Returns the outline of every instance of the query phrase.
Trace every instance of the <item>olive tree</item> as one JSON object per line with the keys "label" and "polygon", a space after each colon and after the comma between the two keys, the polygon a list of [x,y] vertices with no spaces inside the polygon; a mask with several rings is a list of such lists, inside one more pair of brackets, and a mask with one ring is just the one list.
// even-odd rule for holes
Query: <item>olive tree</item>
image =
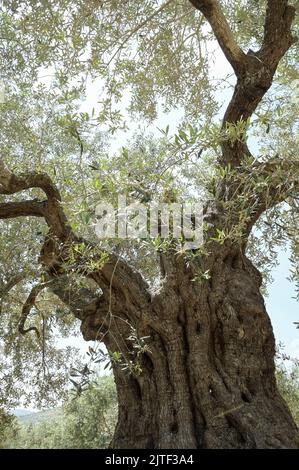
{"label": "olive tree", "polygon": [[[273,247],[289,238],[292,246],[293,278],[297,276],[298,170],[297,103],[294,85],[299,75],[296,69],[295,4],[284,0],[226,2],[221,0],[113,1],[26,1],[2,2],[1,63],[7,87],[7,100],[2,106],[3,144],[0,171],[0,216],[5,236],[1,242],[3,266],[2,296],[8,296],[13,287],[22,299],[28,293],[15,325],[20,333],[34,340],[41,337],[41,317],[32,313],[45,289],[80,322],[83,339],[105,343],[111,361],[118,395],[118,420],[111,446],[115,448],[299,448],[298,428],[278,390],[275,377],[275,340],[263,297],[261,269],[273,261]],[[93,215],[92,204],[115,198],[119,187],[143,201],[159,195],[164,202],[183,202],[187,197],[204,203],[204,240],[201,246],[185,252],[172,241],[134,242],[99,244],[87,227]],[[176,136],[170,136],[168,126],[160,140],[151,143],[143,135],[117,155],[105,154],[105,132],[111,134],[126,125],[117,104],[126,96],[131,114],[153,122],[162,103],[166,112],[180,106],[185,116]],[[219,108],[214,91],[217,87],[211,73],[212,50],[216,40],[231,67],[235,78],[233,93],[219,125]],[[99,107],[90,114],[77,110],[90,78],[103,87]],[[51,90],[40,84],[43,73],[54,75]],[[41,225],[42,250],[33,232]],[[252,136],[259,144],[251,151]],[[20,253],[13,253],[12,246],[21,247]]]}

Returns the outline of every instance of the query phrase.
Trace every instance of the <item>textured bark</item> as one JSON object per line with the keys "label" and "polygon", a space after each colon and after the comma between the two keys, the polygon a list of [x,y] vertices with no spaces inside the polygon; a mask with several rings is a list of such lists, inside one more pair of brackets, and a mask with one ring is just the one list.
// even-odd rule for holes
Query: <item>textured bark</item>
{"label": "textured bark", "polygon": [[[271,324],[260,292],[261,276],[246,257],[231,249],[216,248],[205,262],[205,267],[211,271],[211,279],[203,285],[193,282],[194,266],[187,267],[183,257],[177,259],[172,272],[164,281],[160,291],[153,294],[145,307],[146,313],[159,319],[158,323],[149,326],[141,314],[135,325],[140,336],[150,335],[149,345],[150,351],[142,355],[142,372],[138,375],[124,373],[118,366],[114,367],[119,406],[119,418],[112,444],[112,448],[299,448],[299,432],[284,401],[277,390],[274,363],[275,343]],[[120,312],[116,312],[103,340],[110,351],[122,350],[124,354],[130,342],[122,349],[123,344],[129,333],[126,324],[117,320],[119,314],[130,316],[131,306],[127,304]],[[102,316],[95,312],[83,318],[82,331],[86,339],[96,339]]]}

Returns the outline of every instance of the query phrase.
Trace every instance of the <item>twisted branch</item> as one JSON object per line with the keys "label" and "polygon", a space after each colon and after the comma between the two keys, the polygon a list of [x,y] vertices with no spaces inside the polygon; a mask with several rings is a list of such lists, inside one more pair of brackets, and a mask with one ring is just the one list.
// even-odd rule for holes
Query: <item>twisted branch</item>
{"label": "twisted branch", "polygon": [[40,333],[38,329],[34,326],[28,327],[30,328],[25,328],[25,324],[28,317],[31,311],[35,304],[37,297],[42,290],[46,287],[46,283],[39,283],[32,288],[29,295],[26,300],[25,304],[23,305],[22,312],[19,322],[18,328],[19,334],[20,332],[23,336],[24,335],[32,331],[34,331],[39,339],[40,339]]}

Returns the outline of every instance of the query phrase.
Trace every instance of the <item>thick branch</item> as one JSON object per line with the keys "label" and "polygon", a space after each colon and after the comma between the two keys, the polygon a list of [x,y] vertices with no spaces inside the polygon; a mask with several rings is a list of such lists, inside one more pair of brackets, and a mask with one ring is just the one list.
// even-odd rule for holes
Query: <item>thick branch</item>
{"label": "thick branch", "polygon": [[32,200],[28,200],[26,201],[16,202],[0,203],[0,219],[7,219],[21,217],[25,216],[46,217],[46,206],[44,202],[40,202]]}
{"label": "thick branch", "polygon": [[5,166],[2,160],[0,160],[0,194],[6,194],[6,195],[18,193],[18,192],[32,188],[39,188],[43,190],[49,199],[56,199],[57,201],[61,201],[60,193],[56,187],[53,183],[51,179],[47,174],[39,173],[31,172],[33,173],[22,174],[18,176],[8,170]]}
{"label": "thick branch", "polygon": [[86,341],[93,339],[101,340],[102,336],[108,332],[111,321],[111,308],[112,304],[114,309],[115,301],[114,294],[110,296],[108,291],[103,292],[102,294],[94,293],[89,289],[83,288],[77,289],[72,284],[68,276],[62,276],[55,279],[50,288],[52,293],[56,295],[67,307],[73,314],[77,318],[81,321],[81,330],[84,338]]}
{"label": "thick branch", "polygon": [[77,319],[83,320],[86,315],[91,314],[96,312],[97,308],[97,303],[101,296],[102,295],[96,294],[89,289],[85,288],[75,288],[68,275],[64,275],[55,277],[49,285],[51,292],[57,296],[69,309],[74,315]]}
{"label": "thick branch", "polygon": [[115,291],[116,290],[122,293],[123,299],[131,303],[133,302],[137,307],[147,303],[150,299],[150,295],[148,291],[148,285],[140,273],[122,259],[111,253],[107,262],[99,273],[101,280],[102,286],[105,286],[111,290]]}
{"label": "thick branch", "polygon": [[129,321],[136,323],[136,318],[132,311],[128,311],[125,304],[120,298],[119,292],[111,288],[104,288],[101,294],[85,288],[79,288],[73,284],[67,275],[63,275],[52,281],[50,288],[51,292],[56,295],[81,322],[81,331],[85,340],[97,340],[101,341],[111,335],[119,334],[118,328],[119,322],[121,326],[123,330],[123,323],[129,324]]}
{"label": "thick branch", "polygon": [[26,174],[16,175],[6,168],[2,160],[0,160],[0,194],[6,195],[10,195],[18,193],[24,190],[32,189],[36,188],[44,191],[47,197],[47,201],[36,201],[36,200],[17,202],[0,203],[0,219],[10,218],[24,216],[31,216],[44,217],[53,234],[63,240],[69,238],[72,232],[60,203],[61,199],[60,193],[52,181],[50,177],[46,174],[32,172]]}
{"label": "thick branch", "polygon": [[211,26],[220,46],[222,49],[227,59],[232,66],[237,76],[245,72],[246,67],[246,60],[247,56],[239,46],[236,41],[219,3],[218,0],[190,0],[193,5],[203,14]]}

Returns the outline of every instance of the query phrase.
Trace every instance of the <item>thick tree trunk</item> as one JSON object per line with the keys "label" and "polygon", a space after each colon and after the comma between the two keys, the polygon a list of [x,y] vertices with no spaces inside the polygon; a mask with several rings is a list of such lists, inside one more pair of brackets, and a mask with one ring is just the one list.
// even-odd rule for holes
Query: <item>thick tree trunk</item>
{"label": "thick tree trunk", "polygon": [[[119,402],[119,418],[112,444],[114,448],[299,448],[299,433],[287,407],[277,389],[274,364],[275,343],[271,324],[260,292],[261,276],[244,255],[228,253],[224,249],[215,256],[209,257],[211,279],[203,284],[192,282],[193,270],[182,260],[176,262],[176,269],[166,280],[161,290],[152,296],[151,303],[152,312],[161,319],[154,329],[141,320],[138,329],[140,334],[150,334],[149,351],[142,355],[142,373],[136,376],[125,373],[116,365],[114,370]],[[91,325],[98,327],[97,322],[88,320],[82,329],[87,339],[94,337]],[[115,330],[113,335],[106,334],[106,343],[110,349],[115,350]]]}

